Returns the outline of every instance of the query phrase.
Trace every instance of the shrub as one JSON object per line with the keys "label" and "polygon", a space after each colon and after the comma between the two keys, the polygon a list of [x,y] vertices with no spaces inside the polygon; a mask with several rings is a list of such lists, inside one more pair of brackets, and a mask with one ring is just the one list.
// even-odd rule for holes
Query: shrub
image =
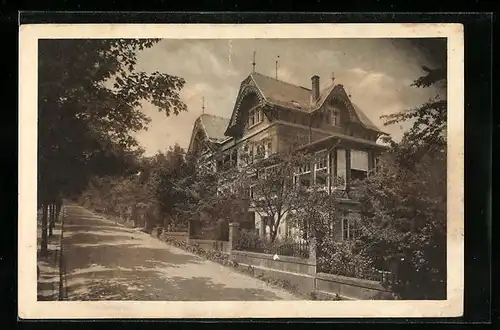
{"label": "shrub", "polygon": [[250,230],[240,230],[240,233],[236,249],[249,251],[260,252],[265,253],[266,242],[260,237],[256,231]]}
{"label": "shrub", "polygon": [[357,243],[350,241],[336,241],[332,238],[326,238],[318,242],[318,258],[317,262],[319,271],[327,273],[351,277],[370,279],[373,272],[373,263],[371,259],[356,250],[355,245]]}
{"label": "shrub", "polygon": [[162,240],[174,246],[184,250],[198,255],[212,261],[225,265],[229,265],[230,263],[228,255],[223,253],[219,251],[207,250],[200,247],[196,244],[191,245],[184,241],[180,241],[162,233],[161,238]]}

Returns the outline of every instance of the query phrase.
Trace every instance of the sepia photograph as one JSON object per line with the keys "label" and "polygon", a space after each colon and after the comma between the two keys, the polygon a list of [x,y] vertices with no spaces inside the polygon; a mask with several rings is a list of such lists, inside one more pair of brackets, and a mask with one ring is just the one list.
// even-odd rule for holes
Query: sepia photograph
{"label": "sepia photograph", "polygon": [[[399,24],[379,24],[380,34],[374,38],[374,27],[354,30],[342,24],[314,32],[315,24],[308,24],[309,34],[301,36],[294,28],[250,33],[233,26],[194,35],[204,26],[186,28],[186,36],[163,33],[141,32],[136,28],[111,30],[94,28],[95,37],[73,25],[74,34],[52,27],[60,36],[31,30],[29,66],[21,60],[20,75],[31,70],[30,102],[20,106],[20,129],[27,137],[21,145],[20,159],[32,174],[22,177],[32,189],[20,190],[20,237],[20,273],[29,283],[19,293],[33,289],[26,304],[53,303],[52,318],[68,302],[100,302],[91,308],[105,318],[106,303],[136,303],[127,308],[110,305],[109,310],[124,312],[119,317],[139,316],[129,311],[147,302],[196,303],[195,307],[179,307],[175,316],[170,307],[158,307],[154,317],[197,317],[272,316],[307,317],[316,302],[323,316],[342,316],[342,304],[350,304],[350,317],[367,315],[362,311],[372,305],[373,316],[397,303],[403,317],[411,310],[410,303],[420,304],[416,316],[429,316],[440,302],[458,316],[462,310],[463,206],[463,144],[462,68],[451,67],[453,63],[463,66],[463,38],[460,25],[424,25],[421,37],[417,24],[410,30]],[[87,305],[74,305],[75,315],[83,315]],[[459,60],[451,59],[452,50]]]}

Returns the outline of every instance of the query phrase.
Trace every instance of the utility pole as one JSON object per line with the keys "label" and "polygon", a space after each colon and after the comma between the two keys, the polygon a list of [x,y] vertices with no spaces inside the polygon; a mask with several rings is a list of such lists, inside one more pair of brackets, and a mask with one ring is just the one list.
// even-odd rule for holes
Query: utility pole
{"label": "utility pole", "polygon": [[256,56],[256,51],[254,51],[253,54],[253,63],[252,61],[253,71],[252,69],[253,73],[255,73],[255,68],[256,64],[255,60]]}
{"label": "utility pole", "polygon": [[278,64],[279,56],[278,54],[275,64],[275,78],[278,79]]}

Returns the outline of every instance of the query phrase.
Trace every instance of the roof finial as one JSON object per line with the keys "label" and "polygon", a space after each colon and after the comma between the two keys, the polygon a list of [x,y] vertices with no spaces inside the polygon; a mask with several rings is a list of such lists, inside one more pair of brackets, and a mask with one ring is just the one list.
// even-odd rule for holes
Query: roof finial
{"label": "roof finial", "polygon": [[205,112],[205,100],[203,96],[202,98],[202,114],[206,113]]}
{"label": "roof finial", "polygon": [[278,55],[275,64],[276,62],[275,73],[275,78],[278,79],[278,61],[280,56]]}
{"label": "roof finial", "polygon": [[256,56],[256,52],[254,49],[253,54],[253,60],[252,64],[253,68],[253,72],[255,73],[255,68],[256,64],[255,60]]}
{"label": "roof finial", "polygon": [[334,71],[333,73],[332,71],[331,76],[332,83],[334,83],[335,79]]}

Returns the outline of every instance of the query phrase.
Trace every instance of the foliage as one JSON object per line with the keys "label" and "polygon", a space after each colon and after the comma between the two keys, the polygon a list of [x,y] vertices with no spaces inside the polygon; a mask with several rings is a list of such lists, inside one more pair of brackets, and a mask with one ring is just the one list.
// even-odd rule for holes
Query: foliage
{"label": "foliage", "polygon": [[340,241],[336,240],[331,236],[327,236],[318,243],[318,260],[317,258],[318,267],[323,272],[358,278],[365,278],[367,271],[372,268],[372,260],[358,249],[355,242],[351,241]]}
{"label": "foliage", "polygon": [[277,238],[278,229],[285,216],[291,212],[300,208],[307,194],[306,189],[293,181],[294,175],[300,167],[308,163],[312,162],[312,157],[304,152],[296,151],[276,153],[264,159],[257,159],[250,162],[244,167],[238,180],[244,188],[243,191],[250,197],[249,201],[252,208],[262,217],[268,217],[269,221],[270,235],[270,240],[273,241]]}
{"label": "foliage", "polygon": [[188,180],[190,180],[193,173],[194,169],[185,152],[180,146],[176,144],[167,151],[165,155],[162,154],[163,159],[155,174],[156,181],[154,187],[151,188],[153,199],[157,201],[158,205],[158,210],[162,216],[169,219],[168,225],[178,227],[187,227],[187,224],[180,224],[183,220],[178,206],[186,201],[189,197],[183,184]]}
{"label": "foliage", "polygon": [[238,239],[238,243],[236,249],[240,250],[253,251],[263,252],[266,244],[266,241],[260,237],[256,231],[250,230],[240,230]]}
{"label": "foliage", "polygon": [[229,260],[229,255],[219,251],[209,250],[204,249],[195,244],[189,244],[185,241],[176,239],[164,233],[161,235],[161,239],[169,244],[184,250],[198,255],[212,261],[216,262],[220,264],[229,266],[234,264]]}
{"label": "foliage", "polygon": [[155,225],[164,225],[164,216],[170,216],[170,225],[177,227],[184,227],[172,222],[175,218],[171,216],[175,214],[172,207],[173,203],[183,202],[183,197],[178,191],[171,189],[172,185],[170,179],[180,180],[189,173],[186,166],[184,150],[177,145],[164,152],[160,152],[152,157],[144,157],[138,160],[138,173],[126,176],[117,176],[97,177],[92,179],[82,196],[82,201],[86,200],[88,206],[101,209],[106,213],[137,221],[138,214],[136,212],[144,213],[146,223],[143,225],[151,230]]}
{"label": "foliage", "polygon": [[187,109],[180,99],[179,92],[185,83],[182,78],[156,72],[151,74],[136,71],[137,52],[153,46],[159,40],[149,39],[48,39],[39,41],[38,73],[39,81],[38,100],[39,168],[38,183],[40,190],[40,198],[49,198],[58,194],[70,195],[78,192],[85,187],[92,176],[101,176],[133,172],[134,160],[142,151],[131,134],[145,128],[150,119],[140,111],[141,102],[146,101],[150,102],[167,115],[176,114]]}
{"label": "foliage", "polygon": [[[438,95],[421,106],[383,117],[386,125],[407,121],[412,122],[412,126],[403,136],[401,142],[390,141],[391,148],[380,161],[377,171],[368,177],[362,186],[357,189],[352,197],[359,201],[361,206],[361,217],[356,226],[356,244],[353,249],[370,258],[372,267],[390,270],[397,274],[397,278],[388,284],[402,299],[446,299],[446,196],[447,192],[446,153],[446,128],[447,102]],[[434,87],[446,89],[446,69],[445,46],[437,44],[435,54],[439,55],[435,70],[424,66],[425,75],[415,80],[413,86],[419,88]]]}
{"label": "foliage", "polygon": [[400,267],[397,271],[399,278],[398,282],[392,284],[394,290],[404,298],[429,299],[443,298],[446,292],[446,155],[443,151],[427,155],[411,169],[398,165],[396,156],[388,155],[381,164],[379,171],[368,179],[360,192],[359,200],[362,206],[361,220],[357,228],[357,234],[361,244],[359,248],[366,254],[373,258],[374,265],[385,269],[393,267],[396,260]]}
{"label": "foliage", "polygon": [[239,222],[244,220],[245,212],[248,205],[248,200],[242,193],[242,186],[237,181],[238,173],[235,169],[231,170],[215,172],[211,168],[203,166],[197,166],[196,160],[190,160],[191,175],[177,181],[174,185],[175,189],[181,192],[184,197],[176,202],[175,208],[183,218],[192,221],[192,228],[196,228],[203,231],[206,230],[213,232],[216,239],[223,240],[228,240],[228,229],[229,223],[234,221]]}
{"label": "foliage", "polygon": [[313,237],[317,238],[323,235],[333,235],[332,225],[338,220],[339,212],[343,211],[339,205],[339,201],[336,197],[336,195],[328,194],[324,191],[315,187],[311,187],[307,193],[303,195],[303,199],[300,207],[290,214],[286,221],[294,227],[300,229],[303,235],[301,235],[307,239]]}

